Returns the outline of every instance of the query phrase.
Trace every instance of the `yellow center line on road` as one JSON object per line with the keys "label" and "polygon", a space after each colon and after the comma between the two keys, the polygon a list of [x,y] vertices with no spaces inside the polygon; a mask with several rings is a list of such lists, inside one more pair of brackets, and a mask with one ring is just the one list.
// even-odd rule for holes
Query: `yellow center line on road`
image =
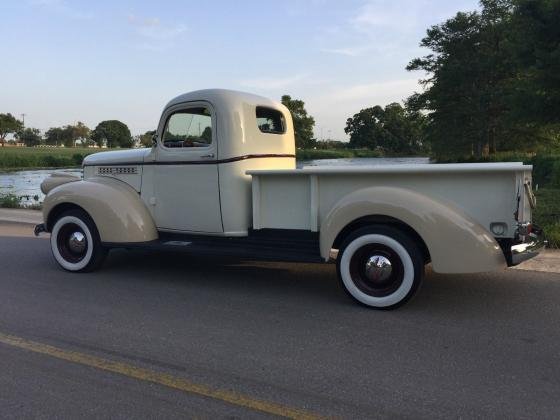
{"label": "yellow center line on road", "polygon": [[132,378],[161,385],[187,393],[199,395],[242,407],[282,417],[300,419],[316,419],[323,418],[307,411],[253,398],[236,392],[217,389],[201,384],[194,383],[187,380],[164,373],[138,367],[130,364],[109,360],[78,352],[66,350],[53,346],[32,341],[19,337],[0,333],[0,343],[11,346],[75,363],[126,376]]}

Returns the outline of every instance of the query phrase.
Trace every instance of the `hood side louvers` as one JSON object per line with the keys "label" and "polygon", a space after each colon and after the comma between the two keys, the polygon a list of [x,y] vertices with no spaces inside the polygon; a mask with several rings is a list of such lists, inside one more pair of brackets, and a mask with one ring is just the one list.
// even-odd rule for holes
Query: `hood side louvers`
{"label": "hood side louvers", "polygon": [[133,166],[121,166],[123,167],[115,166],[104,166],[98,168],[97,173],[100,175],[134,175],[138,173],[137,167]]}

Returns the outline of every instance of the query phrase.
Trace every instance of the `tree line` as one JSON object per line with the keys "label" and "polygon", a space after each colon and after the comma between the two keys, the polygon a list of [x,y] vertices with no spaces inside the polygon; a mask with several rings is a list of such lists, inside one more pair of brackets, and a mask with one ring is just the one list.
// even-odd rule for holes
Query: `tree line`
{"label": "tree line", "polygon": [[8,112],[7,114],[0,114],[0,143],[2,147],[5,145],[8,135],[13,135],[13,141],[19,141],[30,147],[41,145],[72,147],[76,147],[78,141],[81,146],[114,147],[129,148],[133,146],[134,140],[127,125],[120,121],[116,120],[107,120],[101,122],[92,130],[83,123],[79,121],[73,125],[69,124],[61,127],[51,127],[42,134],[38,128],[24,127],[23,121],[19,120]]}

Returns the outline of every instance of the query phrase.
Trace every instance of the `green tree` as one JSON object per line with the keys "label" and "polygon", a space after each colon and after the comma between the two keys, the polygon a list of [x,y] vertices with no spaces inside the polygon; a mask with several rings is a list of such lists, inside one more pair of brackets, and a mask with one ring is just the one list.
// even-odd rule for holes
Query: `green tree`
{"label": "green tree", "polygon": [[282,104],[286,106],[290,110],[294,126],[296,147],[302,149],[310,148],[313,147],[316,141],[313,137],[313,130],[315,123],[314,118],[308,114],[305,108],[305,103],[301,100],[293,99],[288,95],[283,95],[281,99]]}
{"label": "green tree", "polygon": [[511,118],[529,125],[553,126],[560,124],[560,0],[518,0],[511,19],[512,47],[512,54],[518,62],[519,69],[514,88],[511,93],[514,113]]}
{"label": "green tree", "polygon": [[79,120],[76,125],[72,126],[72,133],[73,145],[75,146],[77,140],[81,140],[80,141],[82,145],[86,145],[89,143],[91,130],[83,123]]}
{"label": "green tree", "polygon": [[206,143],[210,144],[212,141],[212,132],[211,127],[206,127],[203,131],[200,137],[201,139],[205,140]]}
{"label": "green tree", "polygon": [[56,146],[60,146],[63,142],[63,129],[59,127],[53,127],[48,129],[45,133],[45,144],[50,145]]}
{"label": "green tree", "polygon": [[12,114],[8,113],[6,114],[0,114],[0,142],[3,148],[4,147],[6,138],[9,134],[14,134],[23,129],[23,123],[15,118]]}
{"label": "green tree", "polygon": [[66,147],[75,147],[77,139],[81,141],[82,145],[86,145],[90,143],[90,130],[86,125],[79,121],[76,125],[68,125],[61,127],[53,127],[45,132],[45,143],[49,145],[54,145],[59,146],[63,145]]}
{"label": "green tree", "polygon": [[153,136],[156,132],[156,130],[149,130],[151,131],[146,131],[144,134],[140,135],[140,144],[144,147],[152,148],[152,138]]}
{"label": "green tree", "polygon": [[425,118],[419,112],[409,111],[397,103],[392,103],[383,108],[379,106],[363,109],[348,120],[344,131],[350,135],[350,148],[356,148],[381,149],[390,153],[407,154],[417,153],[424,150],[424,130]]}
{"label": "green tree", "polygon": [[127,125],[117,120],[107,120],[99,123],[91,133],[91,139],[97,143],[100,146],[106,145],[110,148],[116,147],[129,148],[133,146],[133,139]]}
{"label": "green tree", "polygon": [[74,128],[72,125],[67,125],[63,127],[62,128],[62,132],[61,130],[62,137],[61,139],[64,146],[68,148],[74,147],[75,145]]}
{"label": "green tree", "polygon": [[40,130],[35,128],[25,128],[17,133],[17,138],[23,142],[27,147],[32,147],[41,144],[42,139],[40,134]]}

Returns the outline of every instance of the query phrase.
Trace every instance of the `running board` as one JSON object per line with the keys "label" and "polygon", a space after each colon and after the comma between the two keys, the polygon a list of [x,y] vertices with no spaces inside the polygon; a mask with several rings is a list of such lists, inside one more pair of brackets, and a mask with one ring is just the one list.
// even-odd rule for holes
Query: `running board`
{"label": "running board", "polygon": [[324,262],[324,259],[320,256],[318,234],[306,231],[269,229],[250,231],[248,237],[225,237],[183,234],[160,232],[160,240],[137,244],[107,243],[103,245],[114,248],[139,248],[159,250],[170,250],[198,255],[227,256],[253,260],[296,262]]}

